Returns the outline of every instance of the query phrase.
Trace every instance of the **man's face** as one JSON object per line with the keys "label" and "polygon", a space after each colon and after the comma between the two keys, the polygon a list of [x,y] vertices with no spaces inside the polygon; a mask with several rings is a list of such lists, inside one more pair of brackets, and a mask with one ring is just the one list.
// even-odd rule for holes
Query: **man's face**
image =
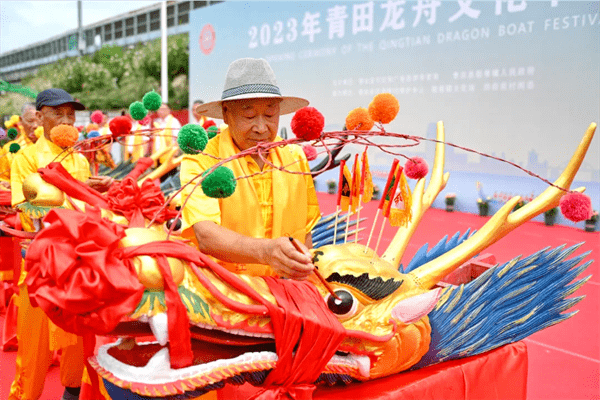
{"label": "man's face", "polygon": [[74,106],[71,104],[65,104],[53,107],[49,106],[43,106],[40,111],[36,112],[36,114],[40,120],[44,128],[44,134],[47,139],[50,140],[50,130],[56,126],[63,124],[73,126],[76,119]]}
{"label": "man's face", "polygon": [[37,116],[35,109],[30,108],[21,115],[21,121],[26,134],[29,140],[35,143],[37,141],[37,137],[34,132],[37,127],[41,124]]}
{"label": "man's face", "polygon": [[253,99],[228,101],[223,103],[223,117],[224,121],[228,126],[233,140],[240,150],[245,150],[255,146],[260,142],[272,142],[277,135],[280,109],[280,99],[263,98],[265,99]]}
{"label": "man's face", "polygon": [[169,115],[171,110],[170,109],[166,104],[163,104],[157,111],[158,117],[162,119],[163,119]]}

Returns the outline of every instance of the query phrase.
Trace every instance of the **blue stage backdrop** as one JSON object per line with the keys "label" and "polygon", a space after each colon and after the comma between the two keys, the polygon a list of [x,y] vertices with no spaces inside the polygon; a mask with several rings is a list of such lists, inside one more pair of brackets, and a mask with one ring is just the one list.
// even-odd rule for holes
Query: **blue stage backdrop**
{"label": "blue stage backdrop", "polygon": [[[230,1],[191,12],[190,35],[190,99],[215,100],[220,98],[227,68],[232,60],[242,57],[266,58],[275,70],[283,94],[304,97],[325,115],[327,130],[340,130],[349,111],[357,107],[367,107],[373,96],[382,92],[394,93],[400,103],[400,113],[388,127],[389,131],[434,138],[436,121],[444,120],[447,141],[510,160],[550,180],[556,179],[575,149],[589,123],[600,121],[600,19],[598,2],[568,1],[395,1],[359,2],[287,2]],[[446,169],[451,172],[449,184],[433,205],[442,208],[445,193],[456,192],[456,210],[477,213],[477,198],[482,194],[494,198],[491,211],[497,210],[505,197],[512,195],[535,196],[547,187],[544,183],[507,164],[447,147]],[[600,209],[599,139],[595,138],[573,187],[586,186],[595,209]],[[368,152],[376,183],[382,188],[392,158],[374,149]],[[405,154],[424,156],[431,165],[435,144],[424,143]],[[317,190],[325,190],[325,181],[338,176],[332,171],[317,178]],[[281,119],[281,127],[289,126],[289,116]],[[346,151],[355,152],[363,150],[349,146]],[[560,215],[559,223],[571,224]]]}

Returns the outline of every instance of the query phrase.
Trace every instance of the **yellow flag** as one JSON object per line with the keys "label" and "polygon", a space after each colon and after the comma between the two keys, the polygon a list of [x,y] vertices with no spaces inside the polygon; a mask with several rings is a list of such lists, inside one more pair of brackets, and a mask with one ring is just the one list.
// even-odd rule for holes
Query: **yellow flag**
{"label": "yellow flag", "polygon": [[364,191],[362,191],[362,201],[365,203],[371,201],[373,193],[373,184],[372,177],[369,166],[367,154],[366,149],[363,154],[362,165],[363,168],[362,173],[361,188],[364,188]]}
{"label": "yellow flag", "polygon": [[389,219],[391,226],[405,226],[412,220],[412,214],[411,210],[412,206],[412,194],[404,173],[402,172],[400,176],[399,189],[394,199],[390,213]]}
{"label": "yellow flag", "polygon": [[352,178],[351,195],[351,211],[354,212],[357,210],[360,197],[360,185],[361,179],[360,166],[358,160],[358,154],[355,154],[355,160],[353,170]]}
{"label": "yellow flag", "polygon": [[351,193],[351,186],[352,178],[348,167],[344,163],[343,169],[342,182],[340,190],[341,190],[341,210],[346,213],[349,209]]}

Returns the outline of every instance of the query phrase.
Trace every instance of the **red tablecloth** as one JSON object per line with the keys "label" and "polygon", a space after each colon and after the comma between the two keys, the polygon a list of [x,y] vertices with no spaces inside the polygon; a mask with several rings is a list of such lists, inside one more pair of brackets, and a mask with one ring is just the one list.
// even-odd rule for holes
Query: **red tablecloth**
{"label": "red tablecloth", "polygon": [[[522,341],[480,355],[443,363],[414,371],[401,373],[388,377],[363,383],[354,383],[348,386],[320,387],[314,392],[314,400],[332,400],[345,399],[378,400],[419,399],[417,400],[436,399],[450,400],[459,399],[494,399],[501,400],[510,399],[514,400],[526,398],[527,384],[527,347]],[[219,391],[219,399],[236,400],[245,400],[258,389],[247,384],[237,390],[229,386]]]}

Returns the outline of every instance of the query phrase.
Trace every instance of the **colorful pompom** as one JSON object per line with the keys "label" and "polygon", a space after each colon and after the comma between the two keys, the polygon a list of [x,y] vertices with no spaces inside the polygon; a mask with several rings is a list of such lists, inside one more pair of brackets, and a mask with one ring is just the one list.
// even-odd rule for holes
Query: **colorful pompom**
{"label": "colorful pompom", "polygon": [[211,139],[216,136],[219,132],[219,128],[215,125],[211,125],[206,131],[209,139]]}
{"label": "colorful pompom", "polygon": [[208,141],[208,136],[204,128],[198,125],[192,124],[187,124],[180,129],[178,136],[177,141],[180,148],[185,154],[197,154],[205,149]]}
{"label": "colorful pompom", "polygon": [[104,120],[104,116],[102,112],[103,111],[97,110],[93,112],[92,113],[90,117],[91,122],[95,124],[101,124]]}
{"label": "colorful pompom", "polygon": [[89,123],[85,128],[86,132],[89,132],[94,131],[99,129],[99,127],[98,125],[94,123]]}
{"label": "colorful pompom", "polygon": [[369,131],[373,127],[374,123],[367,109],[360,107],[353,110],[347,115],[346,120],[346,129],[351,130],[360,130]]}
{"label": "colorful pompom", "polygon": [[291,123],[291,128],[296,137],[305,140],[313,140],[319,138],[323,130],[325,121],[323,116],[315,107],[303,107],[294,114]]}
{"label": "colorful pompom", "polygon": [[136,102],[131,103],[129,108],[129,112],[132,118],[137,121],[144,119],[148,113],[148,111],[145,107],[143,103],[138,101],[134,101]]}
{"label": "colorful pompom", "polygon": [[84,130],[84,126],[80,125],[74,127],[79,131],[77,132],[82,132]]}
{"label": "colorful pompom", "polygon": [[237,183],[232,170],[224,166],[220,166],[214,170],[214,171],[204,178],[201,184],[204,194],[209,197],[214,198],[225,198],[230,196],[234,193]]}
{"label": "colorful pompom", "polygon": [[404,168],[404,172],[406,176],[411,179],[419,179],[423,178],[427,175],[428,171],[428,164],[423,158],[419,157],[414,157],[406,161]]}
{"label": "colorful pompom", "polygon": [[579,222],[590,218],[593,212],[590,196],[577,192],[572,192],[561,197],[560,202],[560,209],[562,214],[568,219],[575,222]]}
{"label": "colorful pompom", "polygon": [[8,136],[9,140],[13,140],[17,138],[18,133],[17,129],[13,128],[9,128],[7,132],[7,138]]}
{"label": "colorful pompom", "polygon": [[145,126],[149,126],[151,122],[151,119],[149,115],[146,116],[146,117],[139,121],[140,124]]}
{"label": "colorful pompom", "polygon": [[375,96],[370,104],[369,103],[368,110],[370,115],[373,121],[380,122],[386,124],[390,122],[395,118],[398,113],[399,109],[399,102],[392,94],[388,93],[382,93]]}
{"label": "colorful pompom", "polygon": [[125,116],[119,116],[112,119],[109,124],[109,128],[111,132],[113,137],[116,138],[122,137],[127,135],[131,132],[132,126],[131,119]]}
{"label": "colorful pompom", "polygon": [[95,138],[100,136],[100,134],[97,130],[93,130],[88,132],[87,136],[88,140],[90,138]]}
{"label": "colorful pompom", "polygon": [[50,132],[50,138],[53,143],[62,148],[72,147],[79,138],[78,130],[74,126],[62,124],[54,127]]}
{"label": "colorful pompom", "polygon": [[154,91],[151,91],[146,93],[143,97],[142,101],[143,105],[147,110],[151,111],[155,111],[159,109],[161,107],[162,103],[162,99],[161,95]]}
{"label": "colorful pompom", "polygon": [[12,153],[16,153],[20,150],[21,146],[17,143],[12,143],[9,147],[9,152]]}
{"label": "colorful pompom", "polygon": [[207,129],[211,127],[212,126],[216,126],[216,124],[214,120],[206,120],[202,125],[204,129]]}
{"label": "colorful pompom", "polygon": [[302,148],[305,154],[308,161],[311,161],[316,159],[317,157],[317,153],[316,149],[312,146],[307,144],[307,145],[302,146]]}

